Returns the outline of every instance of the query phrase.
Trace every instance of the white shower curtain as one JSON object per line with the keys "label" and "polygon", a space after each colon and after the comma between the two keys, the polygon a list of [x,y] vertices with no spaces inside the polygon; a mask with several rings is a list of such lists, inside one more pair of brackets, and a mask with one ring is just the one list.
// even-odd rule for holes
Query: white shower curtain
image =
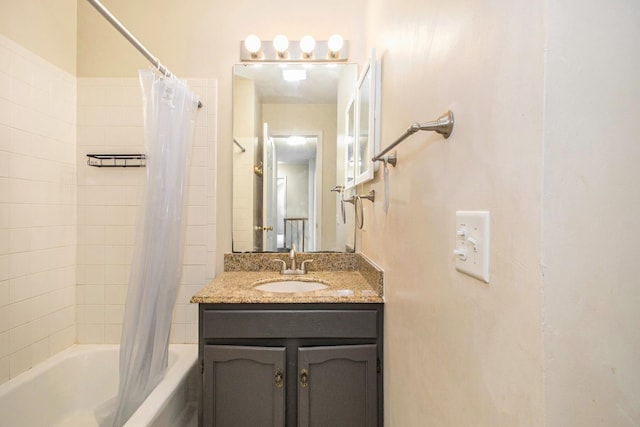
{"label": "white shower curtain", "polygon": [[181,275],[182,262],[184,203],[189,160],[197,110],[198,98],[189,89],[185,81],[172,78],[159,78],[150,70],[142,70],[139,74],[142,88],[147,166],[146,198],[139,220],[137,238],[129,282],[120,349],[120,381],[115,410],[101,425],[122,426],[161,380],[167,367],[169,338],[173,311]]}

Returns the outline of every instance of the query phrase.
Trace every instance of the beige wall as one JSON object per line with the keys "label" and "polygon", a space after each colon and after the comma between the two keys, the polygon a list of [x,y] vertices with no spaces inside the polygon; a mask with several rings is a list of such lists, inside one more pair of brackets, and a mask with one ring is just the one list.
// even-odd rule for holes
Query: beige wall
{"label": "beige wall", "polygon": [[637,43],[640,38],[640,4],[636,1],[618,0],[604,4],[572,0],[565,3],[549,2],[547,26],[545,92],[543,256],[544,276],[544,321],[546,426],[640,426],[640,280],[635,239],[640,203],[639,135],[640,131],[640,53]]}
{"label": "beige wall", "polygon": [[72,75],[76,75],[76,14],[77,0],[22,0],[18,1],[2,0],[0,4],[0,33],[11,39],[22,46]]}
{"label": "beige wall", "polygon": [[[408,1],[394,2],[371,0],[368,22],[368,44],[382,54],[382,147],[396,139],[414,121],[431,121],[450,108],[455,113],[456,125],[449,140],[430,132],[417,133],[398,147],[398,166],[390,171],[390,206],[387,214],[383,210],[384,187],[378,171],[375,182],[358,191],[376,190],[376,203],[368,205],[359,249],[385,269],[385,426],[539,426],[543,424],[543,365],[540,255],[542,206],[541,201],[544,3],[525,0],[472,2],[459,0]],[[455,210],[489,210],[491,214],[491,279],[488,285],[454,270]]]}

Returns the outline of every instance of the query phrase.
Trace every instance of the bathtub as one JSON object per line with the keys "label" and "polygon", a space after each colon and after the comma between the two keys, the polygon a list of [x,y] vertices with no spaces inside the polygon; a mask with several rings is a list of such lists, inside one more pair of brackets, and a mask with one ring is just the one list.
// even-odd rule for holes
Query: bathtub
{"label": "bathtub", "polygon": [[[93,412],[96,407],[117,394],[119,346],[115,345],[74,345],[0,386],[0,422],[1,426],[21,427],[55,426],[62,427],[89,427],[98,425]],[[197,422],[196,404],[197,400],[197,345],[170,345],[169,364],[166,376],[124,426],[133,427],[195,426]]]}

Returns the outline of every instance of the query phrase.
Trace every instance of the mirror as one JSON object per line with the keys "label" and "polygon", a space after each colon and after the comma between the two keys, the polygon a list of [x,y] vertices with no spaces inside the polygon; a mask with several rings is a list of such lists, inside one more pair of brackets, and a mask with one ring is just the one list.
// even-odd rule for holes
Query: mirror
{"label": "mirror", "polygon": [[379,149],[380,126],[379,119],[379,110],[380,62],[376,60],[375,50],[372,50],[370,59],[364,68],[359,79],[357,87],[357,145],[355,163],[355,185],[360,184],[373,179],[378,163],[371,160],[376,154]]}
{"label": "mirror", "polygon": [[[357,83],[357,64],[302,64],[290,63],[284,64],[265,63],[234,65],[233,73],[233,252],[285,252],[295,246],[296,251],[344,251],[346,246],[346,228],[340,216],[340,192],[331,192],[334,187],[345,184],[345,160],[348,147],[346,110],[350,102],[352,106],[350,122],[355,134],[356,116],[354,94]],[[355,156],[355,144],[351,139],[350,150]]]}

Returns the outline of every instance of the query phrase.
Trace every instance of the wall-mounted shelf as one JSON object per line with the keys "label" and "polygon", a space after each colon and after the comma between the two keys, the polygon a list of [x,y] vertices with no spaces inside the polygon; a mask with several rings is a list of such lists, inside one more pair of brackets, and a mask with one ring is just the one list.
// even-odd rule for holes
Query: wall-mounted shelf
{"label": "wall-mounted shelf", "polygon": [[87,154],[88,159],[87,164],[94,167],[146,167],[146,154]]}

